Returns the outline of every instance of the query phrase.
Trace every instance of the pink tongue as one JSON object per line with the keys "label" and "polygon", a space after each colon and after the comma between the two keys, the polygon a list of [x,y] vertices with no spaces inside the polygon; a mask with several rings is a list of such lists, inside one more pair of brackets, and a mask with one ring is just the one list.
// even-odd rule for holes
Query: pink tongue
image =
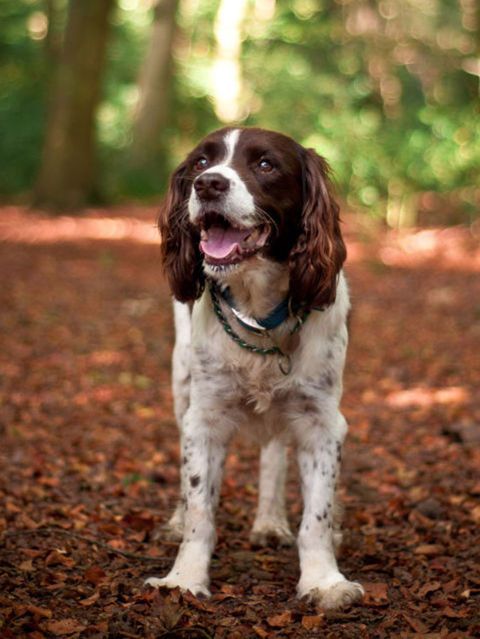
{"label": "pink tongue", "polygon": [[208,256],[219,259],[225,258],[232,253],[237,246],[247,237],[250,231],[230,228],[226,229],[219,227],[212,227],[208,230],[207,239],[200,242],[201,250]]}

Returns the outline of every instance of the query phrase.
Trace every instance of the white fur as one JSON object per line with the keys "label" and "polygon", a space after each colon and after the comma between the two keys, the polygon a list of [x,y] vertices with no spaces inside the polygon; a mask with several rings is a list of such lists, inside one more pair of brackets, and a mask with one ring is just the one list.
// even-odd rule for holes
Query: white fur
{"label": "white fur", "polygon": [[235,149],[239,139],[240,135],[240,129],[232,129],[224,136],[224,141],[227,151],[226,158],[225,156],[224,163],[228,166],[232,162],[234,155]]}
{"label": "white fur", "polygon": [[[239,175],[230,165],[233,159],[234,153],[238,141],[240,130],[234,129],[224,135],[224,142],[226,149],[226,153],[221,163],[215,165],[205,170],[201,175],[208,173],[217,173],[223,176],[229,180],[229,189],[225,196],[224,207],[226,215],[233,224],[240,225],[247,227],[253,227],[257,222],[255,215],[255,206],[254,199],[244,182]],[[194,189],[192,189],[190,196],[188,206],[190,219],[194,224],[201,211],[201,203]]]}
{"label": "white fur", "polygon": [[283,441],[279,438],[272,438],[268,444],[262,446],[260,463],[259,498],[257,513],[250,536],[251,542],[255,545],[266,546],[271,538],[278,540],[281,545],[290,545],[295,541],[287,519],[285,504],[285,482],[287,466],[286,448]]}

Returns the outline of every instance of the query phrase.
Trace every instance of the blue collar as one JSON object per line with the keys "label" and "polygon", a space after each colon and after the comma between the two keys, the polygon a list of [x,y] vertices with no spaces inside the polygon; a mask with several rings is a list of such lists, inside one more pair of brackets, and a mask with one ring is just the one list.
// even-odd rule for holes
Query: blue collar
{"label": "blue collar", "polygon": [[287,297],[281,302],[265,317],[260,319],[246,316],[237,309],[229,287],[217,287],[216,289],[231,309],[237,320],[245,329],[260,334],[266,331],[275,329],[288,319],[290,312],[289,298]]}

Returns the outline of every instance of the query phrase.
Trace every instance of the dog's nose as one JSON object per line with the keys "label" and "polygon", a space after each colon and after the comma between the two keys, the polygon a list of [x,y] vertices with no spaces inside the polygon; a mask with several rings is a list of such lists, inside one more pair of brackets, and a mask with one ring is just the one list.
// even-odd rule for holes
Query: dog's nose
{"label": "dog's nose", "polygon": [[196,178],[194,182],[194,188],[199,198],[205,200],[210,200],[217,199],[229,189],[230,184],[228,179],[219,173],[215,173],[205,173]]}

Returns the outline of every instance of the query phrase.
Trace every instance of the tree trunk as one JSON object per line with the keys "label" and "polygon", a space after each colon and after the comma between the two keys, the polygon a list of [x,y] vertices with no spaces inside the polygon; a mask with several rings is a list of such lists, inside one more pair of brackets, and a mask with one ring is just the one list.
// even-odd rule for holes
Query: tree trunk
{"label": "tree trunk", "polygon": [[178,0],[157,0],[154,11],[154,19],[148,48],[139,79],[139,98],[134,119],[132,141],[129,162],[134,169],[148,168],[154,165],[162,148],[162,128],[167,124],[170,108],[170,85],[172,66],[172,50],[175,31]]}
{"label": "tree trunk", "polygon": [[81,208],[94,194],[95,167],[94,156],[95,111],[99,100],[102,73],[108,33],[108,19],[115,0],[70,0],[64,42],[52,91],[41,165],[34,193],[34,203],[56,210]]}
{"label": "tree trunk", "polygon": [[[44,7],[48,22],[48,28],[44,43],[45,43],[45,50],[49,66],[55,68],[60,57],[62,48],[62,33],[61,24],[65,8],[63,6],[58,0],[44,0]],[[51,75],[53,70],[51,67],[49,70]]]}

